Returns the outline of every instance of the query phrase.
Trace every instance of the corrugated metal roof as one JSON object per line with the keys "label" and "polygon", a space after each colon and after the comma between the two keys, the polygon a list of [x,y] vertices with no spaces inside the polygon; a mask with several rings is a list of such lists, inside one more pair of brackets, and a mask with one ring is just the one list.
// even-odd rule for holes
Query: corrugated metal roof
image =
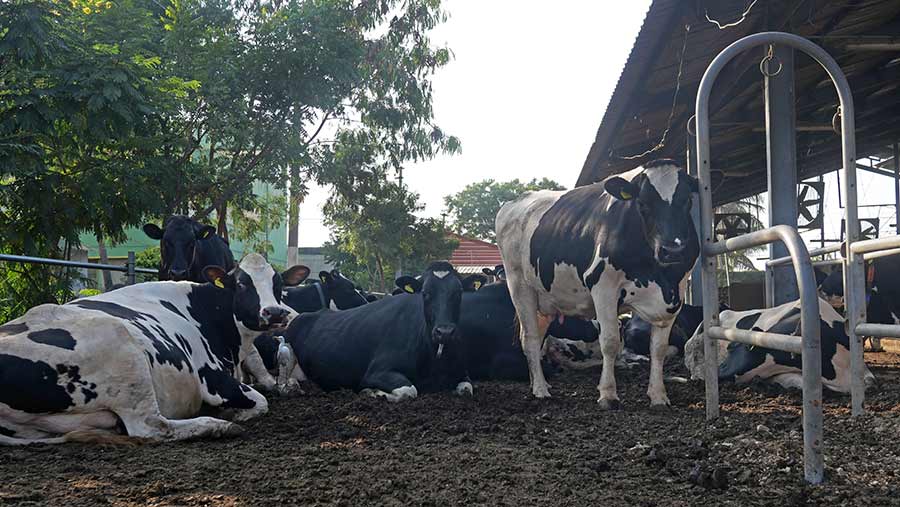
{"label": "corrugated metal roof", "polygon": [[499,248],[495,245],[484,241],[456,236],[453,237],[459,241],[459,246],[453,252],[449,261],[458,268],[462,266],[492,267],[502,263]]}
{"label": "corrugated metal roof", "polygon": [[[724,21],[737,20],[752,0],[657,0],[652,3],[623,70],[576,184],[584,185],[627,170],[653,158],[669,157],[684,161],[688,139],[685,126],[692,114],[698,84],[709,63],[725,46],[748,34],[768,30],[786,31],[811,38],[835,57],[849,79],[857,108],[857,142],[859,157],[884,153],[888,143],[900,139],[900,123],[894,119],[900,112],[900,59],[897,51],[862,51],[847,44],[872,41],[877,37],[900,37],[900,2],[893,0],[813,0],[758,1],[742,24],[721,31],[704,16]],[[725,202],[766,190],[766,169],[762,78],[757,64],[763,55],[760,47],[737,58],[723,70],[716,84],[710,104],[713,122],[711,151],[713,168],[723,171],[727,178],[714,197],[717,202]],[[804,56],[798,56],[795,68],[797,123],[801,127],[830,125],[837,101],[835,92],[818,64]],[[799,177],[805,178],[834,170],[840,165],[840,141],[836,134],[826,131],[800,131],[797,137]],[[682,81],[665,147],[643,158],[628,160],[623,157],[641,153],[659,142],[671,111],[681,50],[687,24],[691,27],[687,36]]]}

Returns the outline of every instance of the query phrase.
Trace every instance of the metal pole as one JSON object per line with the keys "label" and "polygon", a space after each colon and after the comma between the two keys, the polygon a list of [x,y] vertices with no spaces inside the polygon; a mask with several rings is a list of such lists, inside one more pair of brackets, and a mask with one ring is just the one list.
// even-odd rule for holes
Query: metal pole
{"label": "metal pole", "polygon": [[[703,306],[702,283],[702,262],[698,259],[692,270],[690,285],[690,305]],[[688,136],[686,151],[686,161],[688,174],[697,177],[697,163],[694,150],[691,147],[692,139]],[[701,204],[699,199],[695,199],[692,204],[691,211],[691,216],[698,238],[702,237],[700,212]]]}
{"label": "metal pole", "polygon": [[892,146],[894,173],[895,208],[895,229],[897,234],[900,235],[900,146],[896,141]]}
{"label": "metal pole", "polygon": [[[794,77],[794,51],[791,47],[780,45],[774,48],[774,60],[769,62],[769,73],[775,75],[765,75],[764,81],[767,157],[769,226],[784,224],[797,228],[797,192]],[[791,266],[774,267],[772,271],[773,292],[774,296],[773,305],[778,305],[798,299],[799,294]],[[769,255],[772,259],[785,256],[787,252],[784,245],[772,242],[769,246]],[[782,70],[775,72],[776,66]]]}
{"label": "metal pole", "polygon": [[135,251],[130,251],[126,254],[128,255],[126,266],[126,285],[132,285],[136,283],[135,270],[136,265],[135,258]]}
{"label": "metal pole", "polygon": [[[851,242],[858,239],[858,225],[856,221],[855,140],[854,111],[852,97],[846,78],[833,58],[819,46],[799,36],[781,32],[764,32],[742,38],[719,53],[708,67],[699,86],[696,103],[697,146],[701,201],[703,282],[704,298],[715,293],[715,254],[745,247],[764,238],[750,234],[724,242],[712,242],[712,205],[709,186],[709,100],[713,84],[724,66],[740,53],[765,44],[782,44],[805,52],[825,68],[837,90],[843,113],[841,117],[842,146],[848,202],[847,238]],[[821,365],[818,306],[811,262],[806,248],[796,229],[788,226],[776,226],[761,232],[769,233],[776,232],[787,248],[793,260],[800,295],[801,311],[801,332],[803,339],[803,416],[804,438],[804,475],[807,483],[821,483],[824,477],[821,388]],[[717,359],[711,336],[705,334],[707,398],[707,417],[718,415]],[[848,311],[852,320],[857,319],[853,299],[860,295],[856,290],[862,280],[862,266],[850,263],[845,270],[849,280],[853,280],[852,291],[846,290]],[[704,325],[709,327],[718,326],[717,316],[708,298],[704,308]],[[856,258],[852,248],[848,248],[848,257]],[[852,382],[863,382],[860,375],[853,378]]]}

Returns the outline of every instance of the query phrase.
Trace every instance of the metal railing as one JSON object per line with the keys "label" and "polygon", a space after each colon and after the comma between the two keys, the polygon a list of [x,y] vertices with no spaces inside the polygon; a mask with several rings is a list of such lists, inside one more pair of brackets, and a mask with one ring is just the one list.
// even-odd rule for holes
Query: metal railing
{"label": "metal railing", "polygon": [[137,267],[135,260],[135,252],[129,250],[128,254],[126,264],[122,266],[56,259],[26,256],[4,254],[0,254],[0,261],[7,262],[50,265],[83,269],[91,269],[105,271],[113,271],[125,273],[126,285],[133,285],[136,281],[136,273],[158,275],[158,270]]}
{"label": "metal railing", "polygon": [[[719,416],[718,364],[718,348],[714,340],[720,339],[760,345],[788,351],[802,351],[804,462],[804,476],[807,482],[815,484],[824,481],[822,387],[821,376],[821,352],[818,299],[812,264],[808,251],[795,227],[781,225],[722,241],[715,241],[713,226],[713,206],[710,187],[709,97],[716,79],[724,66],[740,53],[759,46],[774,44],[787,46],[802,51],[815,60],[825,69],[837,89],[841,108],[841,130],[845,193],[847,197],[846,216],[846,237],[851,245],[859,239],[855,170],[856,149],[853,100],[846,78],[833,58],[819,46],[797,35],[778,32],[764,32],[745,37],[733,43],[718,54],[708,67],[701,81],[696,101],[696,140],[697,164],[700,187],[701,254],[704,325],[704,343],[707,419],[713,419]],[[801,315],[801,337],[750,331],[720,328],[717,310],[718,291],[716,273],[716,255],[772,243],[779,240],[785,244],[793,264],[799,290]],[[855,330],[859,309],[857,296],[864,295],[862,261],[850,247],[848,253],[848,264],[845,268],[845,293],[854,303],[851,309],[858,313],[851,316],[851,331]],[[851,335],[851,353],[861,353],[861,344],[855,335]],[[854,382],[863,378],[851,365]],[[796,166],[777,169],[796,171]]]}
{"label": "metal railing", "polygon": [[[765,263],[765,304],[766,308],[771,308],[775,306],[775,294],[774,267],[790,264],[793,260],[789,256],[770,260]],[[840,244],[836,244],[825,247],[809,250],[808,255],[812,258],[838,252],[842,249]],[[835,258],[833,259],[825,259],[811,262],[813,267],[844,264],[842,258]]]}

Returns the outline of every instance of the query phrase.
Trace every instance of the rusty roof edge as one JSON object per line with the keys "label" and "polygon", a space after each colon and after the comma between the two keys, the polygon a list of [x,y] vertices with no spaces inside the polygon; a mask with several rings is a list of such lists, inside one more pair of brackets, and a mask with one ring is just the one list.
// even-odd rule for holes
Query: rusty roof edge
{"label": "rusty roof edge", "polygon": [[644,20],[620,75],[613,93],[607,105],[604,115],[575,186],[581,186],[592,183],[596,165],[602,157],[602,153],[608,150],[611,135],[617,131],[630,102],[634,84],[646,74],[653,59],[644,54],[636,54],[643,45],[650,45],[649,55],[656,53],[660,45],[666,42],[673,28],[670,21],[680,10],[680,0],[653,0]]}

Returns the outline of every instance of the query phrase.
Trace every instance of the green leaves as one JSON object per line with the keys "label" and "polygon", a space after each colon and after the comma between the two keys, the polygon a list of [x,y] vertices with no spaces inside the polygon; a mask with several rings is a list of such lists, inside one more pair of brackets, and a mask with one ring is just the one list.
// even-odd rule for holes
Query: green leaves
{"label": "green leaves", "polygon": [[489,179],[467,185],[463,190],[453,195],[444,198],[448,213],[452,217],[454,230],[464,236],[491,241],[495,241],[495,220],[497,212],[504,203],[515,199],[526,192],[545,189],[550,190],[566,190],[563,186],[552,180],[545,178],[540,180],[534,179],[524,184],[517,179],[506,182],[497,182],[493,179]]}

